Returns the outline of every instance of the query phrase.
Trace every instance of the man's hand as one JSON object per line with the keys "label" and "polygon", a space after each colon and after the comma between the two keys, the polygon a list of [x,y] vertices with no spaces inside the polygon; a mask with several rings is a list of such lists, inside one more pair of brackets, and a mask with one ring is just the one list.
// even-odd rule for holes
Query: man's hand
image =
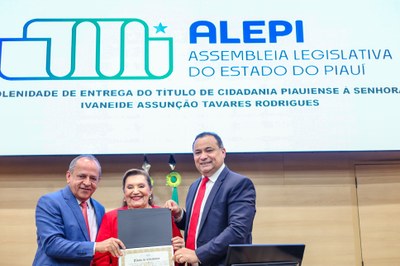
{"label": "man's hand", "polygon": [[168,208],[170,209],[172,214],[175,219],[178,219],[182,214],[182,210],[176,202],[172,200],[168,200],[164,205],[164,208]]}
{"label": "man's hand", "polygon": [[126,249],[126,248],[122,241],[116,238],[110,238],[100,242],[96,242],[95,249],[96,252],[104,253],[106,252],[110,252],[112,256],[117,257],[119,257],[123,255],[121,249]]}
{"label": "man's hand", "polygon": [[185,248],[183,248],[176,251],[173,258],[177,263],[188,263],[192,264],[200,262],[194,250],[189,249]]}

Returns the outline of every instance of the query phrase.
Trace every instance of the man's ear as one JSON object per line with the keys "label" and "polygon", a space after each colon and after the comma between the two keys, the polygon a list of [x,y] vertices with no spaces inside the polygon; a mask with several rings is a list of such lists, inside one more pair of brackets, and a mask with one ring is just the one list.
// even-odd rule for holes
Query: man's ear
{"label": "man's ear", "polygon": [[69,185],[71,178],[71,174],[68,170],[66,173],[66,180]]}

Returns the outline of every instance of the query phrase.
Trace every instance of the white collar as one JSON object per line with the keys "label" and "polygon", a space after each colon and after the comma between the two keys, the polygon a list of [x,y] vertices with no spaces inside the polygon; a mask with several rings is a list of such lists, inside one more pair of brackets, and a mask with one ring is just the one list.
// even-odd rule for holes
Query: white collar
{"label": "white collar", "polygon": [[212,175],[208,177],[210,181],[212,181],[214,184],[225,167],[225,166],[224,162],[219,169]]}

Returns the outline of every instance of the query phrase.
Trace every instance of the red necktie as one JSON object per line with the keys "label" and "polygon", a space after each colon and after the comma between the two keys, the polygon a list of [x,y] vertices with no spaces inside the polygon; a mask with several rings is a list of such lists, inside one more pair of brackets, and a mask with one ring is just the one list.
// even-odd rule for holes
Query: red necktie
{"label": "red necktie", "polygon": [[195,202],[193,206],[192,213],[190,219],[187,238],[186,243],[186,248],[188,248],[194,250],[195,248],[196,233],[199,217],[201,207],[205,192],[206,188],[206,183],[207,183],[209,179],[208,177],[204,177],[201,182]]}
{"label": "red necktie", "polygon": [[88,232],[89,238],[90,240],[90,230],[88,218],[87,206],[87,202],[81,202],[80,206],[82,207],[82,211],[83,215],[86,225]]}

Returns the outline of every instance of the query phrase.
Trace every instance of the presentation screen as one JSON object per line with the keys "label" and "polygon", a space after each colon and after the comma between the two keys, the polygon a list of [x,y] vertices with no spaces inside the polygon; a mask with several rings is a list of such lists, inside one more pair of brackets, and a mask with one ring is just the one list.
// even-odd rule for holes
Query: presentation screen
{"label": "presentation screen", "polygon": [[400,149],[399,127],[400,96],[400,0],[279,1],[257,0],[241,1],[141,0],[97,1],[5,0],[0,2],[0,156],[27,155],[112,154],[190,153],[194,136],[203,131],[215,132],[222,137],[228,152],[390,151]]}

